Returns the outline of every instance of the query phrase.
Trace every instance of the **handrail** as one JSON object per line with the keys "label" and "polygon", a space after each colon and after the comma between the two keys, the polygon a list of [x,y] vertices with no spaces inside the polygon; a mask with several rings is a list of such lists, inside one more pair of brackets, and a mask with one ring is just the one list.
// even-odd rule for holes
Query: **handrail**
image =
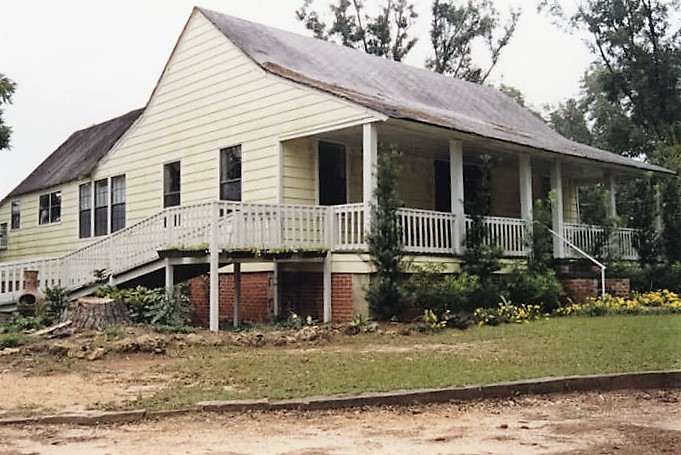
{"label": "handrail", "polygon": [[601,296],[605,298],[605,274],[606,266],[590,255],[570,241],[547,226],[540,222],[535,220],[534,223],[538,224],[543,227],[547,228],[547,230],[559,239],[563,241],[593,263],[598,266],[601,270]]}

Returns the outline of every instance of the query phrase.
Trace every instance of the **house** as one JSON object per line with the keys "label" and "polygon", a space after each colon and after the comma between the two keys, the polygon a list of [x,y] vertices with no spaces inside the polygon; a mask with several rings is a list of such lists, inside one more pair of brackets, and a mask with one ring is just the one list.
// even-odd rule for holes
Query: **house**
{"label": "house", "polygon": [[[402,151],[400,185],[405,206],[400,212],[405,248],[423,262],[438,262],[452,272],[458,271],[467,221],[465,210],[483,155],[490,155],[496,163],[492,171],[493,215],[485,221],[508,257],[525,255],[525,231],[532,218],[532,200],[554,190],[553,222],[555,258],[578,257],[573,245],[588,251],[602,227],[580,225],[576,188],[582,181],[607,181],[613,197],[617,180],[648,172],[668,174],[672,171],[574,142],[560,136],[510,98],[496,90],[200,8],[194,8],[145,107],[75,133],[0,203],[0,301],[14,299],[22,290],[24,269],[38,269],[42,287],[60,283],[75,296],[92,291],[93,270],[108,269],[113,285],[146,278],[170,284],[202,271],[211,271],[206,280],[196,282],[192,292],[212,330],[217,330],[219,319],[264,319],[281,313],[286,305],[306,305],[320,320],[346,319],[367,309],[362,292],[371,271],[366,258],[365,234],[369,225],[377,155],[391,145]],[[276,249],[285,248],[330,251],[313,259],[301,254],[275,260],[234,257],[241,248]],[[620,255],[634,259],[633,230],[621,228],[618,232]],[[206,252],[162,259],[157,252],[173,246],[194,250],[199,244]]]}

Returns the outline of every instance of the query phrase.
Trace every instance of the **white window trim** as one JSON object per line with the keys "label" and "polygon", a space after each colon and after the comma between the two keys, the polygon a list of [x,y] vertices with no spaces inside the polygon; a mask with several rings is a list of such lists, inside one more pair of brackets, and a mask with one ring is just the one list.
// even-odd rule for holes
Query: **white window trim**
{"label": "white window trim", "polygon": [[[60,225],[62,221],[63,209],[63,193],[61,189],[50,191],[46,193],[40,193],[38,196],[38,211],[36,223],[39,228],[49,227],[51,226]],[[49,195],[51,200],[51,195],[54,193],[61,193],[62,199],[61,198],[60,215],[60,220],[56,222],[49,221],[46,223],[40,224],[40,198],[44,195]],[[51,213],[51,204],[50,206],[50,215]]]}

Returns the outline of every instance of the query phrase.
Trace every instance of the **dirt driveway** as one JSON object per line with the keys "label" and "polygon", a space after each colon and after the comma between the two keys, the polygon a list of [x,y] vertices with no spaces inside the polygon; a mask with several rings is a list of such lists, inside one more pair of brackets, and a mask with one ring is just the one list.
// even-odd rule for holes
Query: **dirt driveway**
{"label": "dirt driveway", "polygon": [[315,412],[293,412],[226,414],[194,414],[127,424],[90,427],[60,425],[0,427],[0,454],[215,454],[230,455],[253,454],[317,455],[336,454],[611,454],[625,455],[681,453],[681,390],[574,394],[441,405]]}

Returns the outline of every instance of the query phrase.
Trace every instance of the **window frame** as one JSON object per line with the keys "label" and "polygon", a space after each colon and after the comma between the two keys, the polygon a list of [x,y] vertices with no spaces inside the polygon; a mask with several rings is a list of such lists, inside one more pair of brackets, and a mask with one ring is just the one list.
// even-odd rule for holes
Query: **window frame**
{"label": "window frame", "polygon": [[[125,228],[127,220],[126,212],[127,210],[127,183],[126,174],[110,177],[109,213],[109,232],[113,233]],[[120,187],[116,188],[116,182],[123,182]],[[117,196],[121,196],[121,200],[117,202]],[[122,224],[117,223],[117,220],[122,220]]]}
{"label": "window frame", "polygon": [[[38,215],[38,226],[46,226],[61,223],[62,194],[61,190],[56,190],[47,193],[39,194]],[[47,209],[47,219],[43,222],[42,212]],[[47,206],[43,207],[43,198],[47,198]],[[58,197],[58,204],[54,204],[55,197]],[[58,210],[57,215],[55,217],[55,210]]]}
{"label": "window frame", "polygon": [[[181,160],[177,160],[163,164],[162,174],[163,180],[163,196],[162,200],[163,204],[163,208],[175,207],[181,205],[181,195],[182,183]],[[173,182],[169,179],[169,170],[177,164],[177,191],[169,191],[168,187],[172,185]],[[168,202],[171,197],[173,198],[170,203]],[[177,200],[175,202],[175,196]]]}
{"label": "window frame", "polygon": [[21,200],[11,200],[10,217],[10,230],[16,230],[20,229],[21,223]]}
{"label": "window frame", "polygon": [[[79,185],[78,214],[79,212],[79,238],[83,239],[92,237],[93,229],[93,198],[94,200],[93,189],[94,185],[92,181],[87,182]],[[82,195],[86,195],[87,208],[83,208],[83,203],[84,199]],[[87,219],[83,220],[84,213],[87,213]]]}
{"label": "window frame", "polygon": [[7,250],[9,246],[9,226],[7,222],[3,223],[0,223],[0,251],[5,250]]}
{"label": "window frame", "polygon": [[[219,152],[219,200],[224,201],[242,201],[243,189],[242,185],[243,179],[243,161],[242,148],[241,143],[233,146],[222,148]],[[226,196],[227,192],[222,190],[238,183],[238,198],[230,198]],[[232,166],[238,160],[238,177],[233,177]],[[231,160],[227,161],[230,155],[234,156]]]}

